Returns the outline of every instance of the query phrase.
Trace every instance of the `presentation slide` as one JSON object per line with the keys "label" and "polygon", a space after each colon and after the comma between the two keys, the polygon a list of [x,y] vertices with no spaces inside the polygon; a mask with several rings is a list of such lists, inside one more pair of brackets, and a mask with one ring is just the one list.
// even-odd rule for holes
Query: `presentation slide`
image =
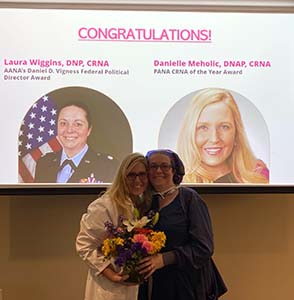
{"label": "presentation slide", "polygon": [[294,14],[278,13],[238,13],[139,11],[46,9],[2,9],[0,11],[1,40],[0,55],[0,88],[2,141],[1,156],[0,184],[15,184],[110,183],[122,159],[130,152],[140,152],[145,155],[148,150],[166,148],[176,151],[184,162],[186,173],[183,182],[190,184],[212,183],[240,184],[294,185],[294,158],[292,154],[294,119],[294,43],[293,38]]}

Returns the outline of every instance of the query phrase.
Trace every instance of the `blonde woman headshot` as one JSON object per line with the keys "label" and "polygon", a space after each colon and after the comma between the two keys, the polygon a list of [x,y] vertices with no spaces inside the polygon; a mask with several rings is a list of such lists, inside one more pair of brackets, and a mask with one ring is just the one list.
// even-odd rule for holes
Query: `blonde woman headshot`
{"label": "blonde woman headshot", "polygon": [[248,141],[239,109],[237,104],[231,92],[225,89],[215,88],[208,88],[199,91],[193,98],[188,107],[184,116],[183,122],[179,132],[177,143],[177,151],[184,163],[186,172],[183,182],[190,183],[269,183],[269,171],[266,165],[262,159],[255,156]]}

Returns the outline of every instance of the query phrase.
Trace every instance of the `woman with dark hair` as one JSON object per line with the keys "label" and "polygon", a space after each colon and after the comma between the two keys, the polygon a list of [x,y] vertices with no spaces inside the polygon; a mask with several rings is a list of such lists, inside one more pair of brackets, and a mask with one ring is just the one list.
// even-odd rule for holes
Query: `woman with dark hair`
{"label": "woman with dark hair", "polygon": [[74,102],[71,104],[68,103],[61,107],[58,113],[57,122],[57,138],[61,146],[61,150],[57,152],[49,152],[37,161],[34,182],[39,183],[88,183],[97,182],[99,183],[112,182],[116,170],[118,166],[117,160],[113,157],[104,153],[96,153],[88,144],[88,138],[92,131],[92,121],[89,108],[83,103]]}
{"label": "woman with dark hair", "polygon": [[212,228],[208,208],[197,192],[189,188],[179,186],[185,173],[184,166],[178,155],[170,150],[163,149],[151,151],[147,153],[148,170],[149,180],[154,190],[151,208],[153,210],[159,211],[159,220],[154,229],[164,231],[167,237],[166,244],[162,252],[145,258],[140,262],[139,271],[145,275],[146,282],[140,286],[139,299],[142,300],[148,299],[155,300],[165,299],[174,300],[215,300],[221,295],[226,292],[226,288],[214,264],[212,257],[214,249]]}

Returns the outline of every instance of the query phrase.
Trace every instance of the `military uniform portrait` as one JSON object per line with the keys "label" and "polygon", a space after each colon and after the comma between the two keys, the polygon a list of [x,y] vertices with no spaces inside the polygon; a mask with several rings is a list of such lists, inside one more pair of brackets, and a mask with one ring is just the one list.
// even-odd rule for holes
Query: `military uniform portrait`
{"label": "military uniform portrait", "polygon": [[124,156],[132,151],[132,136],[128,120],[115,102],[103,94],[92,89],[81,87],[67,87],[48,93],[33,104],[23,119],[19,133],[19,182],[28,183],[111,183],[120,162]]}

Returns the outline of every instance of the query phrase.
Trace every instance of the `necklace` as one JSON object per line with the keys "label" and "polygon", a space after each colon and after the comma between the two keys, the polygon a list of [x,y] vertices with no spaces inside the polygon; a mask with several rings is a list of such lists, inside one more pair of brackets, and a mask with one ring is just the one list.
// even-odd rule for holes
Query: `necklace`
{"label": "necklace", "polygon": [[172,187],[162,192],[158,192],[153,195],[157,195],[159,196],[163,199],[167,198],[165,197],[173,193],[178,190],[178,187],[176,186],[172,186]]}

